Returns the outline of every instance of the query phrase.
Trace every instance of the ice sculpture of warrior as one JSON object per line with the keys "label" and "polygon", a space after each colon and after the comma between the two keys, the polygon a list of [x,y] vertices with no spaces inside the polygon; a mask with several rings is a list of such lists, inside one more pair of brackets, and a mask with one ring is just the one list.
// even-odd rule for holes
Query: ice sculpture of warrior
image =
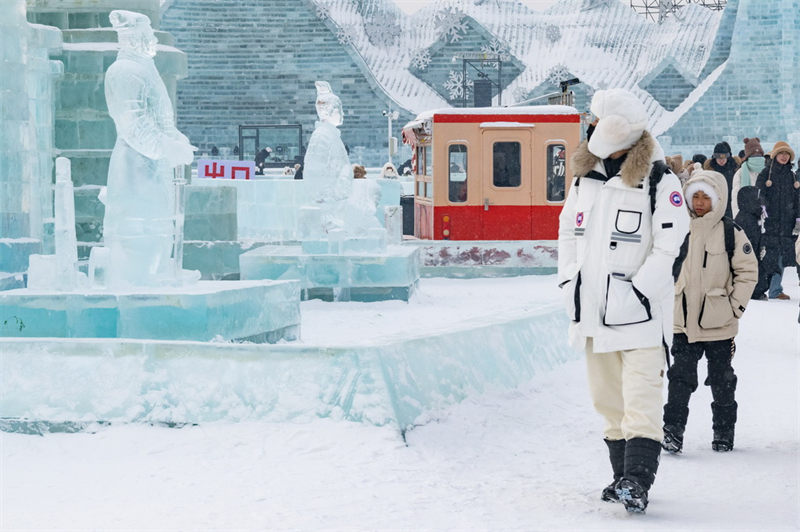
{"label": "ice sculpture of warrior", "polygon": [[174,215],[173,167],[193,162],[194,146],[175,128],[172,102],[154,63],[157,41],[148,16],[128,11],[116,10],[109,14],[110,22],[118,34],[120,49],[116,61],[108,68],[105,78],[105,92],[109,113],[116,125],[117,138],[110,162],[105,202],[104,235],[105,246],[110,249],[109,280],[111,284],[156,285],[168,283],[174,275],[174,266],[170,260],[174,235]]}
{"label": "ice sculpture of warrior", "polygon": [[318,80],[315,84],[317,89],[316,108],[319,120],[311,137],[305,157],[304,179],[309,189],[314,205],[320,208],[322,227],[327,232],[336,229],[344,229],[343,217],[346,203],[351,191],[353,176],[352,168],[338,128],[343,123],[343,111],[341,101],[332,91],[328,82]]}

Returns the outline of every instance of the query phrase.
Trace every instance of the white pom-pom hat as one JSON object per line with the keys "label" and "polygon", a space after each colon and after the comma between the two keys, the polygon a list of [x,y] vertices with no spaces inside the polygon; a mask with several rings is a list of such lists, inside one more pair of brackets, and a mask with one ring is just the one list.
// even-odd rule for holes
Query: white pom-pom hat
{"label": "white pom-pom hat", "polygon": [[589,152],[603,159],[609,157],[612,153],[632,147],[641,137],[646,128],[648,122],[645,108],[642,102],[632,92],[622,89],[597,90],[591,104],[591,112],[600,120],[594,131],[588,145]]}

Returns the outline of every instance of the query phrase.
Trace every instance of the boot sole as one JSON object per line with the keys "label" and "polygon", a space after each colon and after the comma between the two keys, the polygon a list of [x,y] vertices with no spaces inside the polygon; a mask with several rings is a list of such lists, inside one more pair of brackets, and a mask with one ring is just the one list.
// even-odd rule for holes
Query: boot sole
{"label": "boot sole", "polygon": [[627,512],[632,513],[639,513],[644,514],[646,511],[647,503],[641,499],[633,497],[629,489],[627,488],[617,488],[616,490],[619,501],[623,504]]}

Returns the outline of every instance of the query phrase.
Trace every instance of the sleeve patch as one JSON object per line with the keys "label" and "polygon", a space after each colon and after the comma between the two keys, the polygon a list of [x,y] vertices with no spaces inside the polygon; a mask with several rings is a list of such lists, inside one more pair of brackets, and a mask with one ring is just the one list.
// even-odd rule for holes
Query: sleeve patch
{"label": "sleeve patch", "polygon": [[673,191],[670,195],[670,202],[676,207],[681,207],[683,204],[683,198],[680,192],[678,191]]}
{"label": "sleeve patch", "polygon": [[671,228],[673,227],[673,223],[671,222],[664,222],[666,223],[662,223],[662,229]]}

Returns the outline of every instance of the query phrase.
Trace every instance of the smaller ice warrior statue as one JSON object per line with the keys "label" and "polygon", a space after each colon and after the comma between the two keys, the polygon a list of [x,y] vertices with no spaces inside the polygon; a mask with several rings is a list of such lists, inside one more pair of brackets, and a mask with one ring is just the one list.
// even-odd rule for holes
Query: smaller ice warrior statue
{"label": "smaller ice warrior statue", "polygon": [[110,249],[109,285],[160,285],[182,283],[176,277],[182,276],[171,259],[175,227],[175,194],[173,186],[173,167],[192,163],[195,147],[174,126],[173,108],[166,87],[155,66],[154,59],[157,41],[147,16],[129,11],[115,10],[108,17],[118,36],[120,48],[116,61],[108,68],[105,78],[105,92],[109,113],[116,125],[117,139],[111,156],[105,200],[104,236],[105,246]]}
{"label": "smaller ice warrior statue", "polygon": [[319,120],[311,137],[305,157],[304,179],[310,191],[313,204],[320,208],[322,229],[326,232],[336,229],[345,229],[344,215],[345,205],[350,194],[353,180],[353,171],[338,128],[343,122],[343,112],[341,100],[332,92],[329,82],[317,81],[315,85],[317,90],[316,107]]}

